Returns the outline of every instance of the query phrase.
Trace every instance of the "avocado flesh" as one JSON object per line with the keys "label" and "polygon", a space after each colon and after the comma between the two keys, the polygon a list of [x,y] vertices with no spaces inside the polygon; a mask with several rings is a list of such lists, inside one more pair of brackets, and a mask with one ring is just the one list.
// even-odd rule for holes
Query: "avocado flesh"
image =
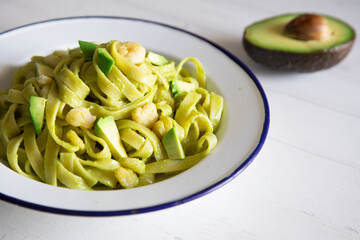
{"label": "avocado flesh", "polygon": [[113,66],[115,61],[114,60],[109,53],[105,48],[98,48],[98,65],[101,70],[104,74],[108,74],[111,70]]}
{"label": "avocado flesh", "polygon": [[332,32],[331,36],[325,39],[321,40],[304,41],[295,39],[288,36],[284,33],[285,26],[292,20],[300,14],[288,14],[264,20],[256,23],[246,28],[245,38],[251,43],[257,46],[267,49],[299,53],[309,53],[321,50],[325,50],[339,46],[350,41],[354,36],[354,31],[351,27],[336,19],[331,17],[325,16],[329,24],[329,26]]}
{"label": "avocado flesh", "polygon": [[44,75],[49,77],[53,77],[55,76],[54,69],[51,67],[43,63],[39,62],[35,62],[35,68],[37,76]]}
{"label": "avocado flesh", "polygon": [[181,159],[185,158],[185,154],[182,146],[177,134],[175,130],[175,128],[171,128],[165,135],[162,140],[162,142],[169,158],[170,159]]}
{"label": "avocado flesh", "polygon": [[170,89],[174,98],[178,98],[180,96],[184,93],[186,93],[192,90],[195,90],[195,86],[193,84],[178,80],[171,80],[170,83]]}
{"label": "avocado flesh", "polygon": [[97,44],[90,42],[80,40],[78,41],[81,51],[83,54],[86,60],[92,60],[93,56],[95,51],[98,46]]}
{"label": "avocado flesh", "polygon": [[152,52],[147,52],[147,58],[152,64],[160,66],[164,65],[169,63],[167,59],[165,57]]}
{"label": "avocado flesh", "polygon": [[30,109],[30,114],[35,130],[36,134],[39,135],[41,131],[43,126],[45,109],[46,103],[46,99],[41,97],[33,96],[32,97],[31,95],[29,105],[30,103],[29,111]]}
{"label": "avocado flesh", "polygon": [[94,131],[95,129],[95,134],[105,140],[105,141],[108,145],[112,154],[115,158],[116,159],[128,157],[121,141],[119,132],[116,126],[115,120],[114,120],[113,116],[108,116],[106,117],[101,118],[96,122],[95,126]]}
{"label": "avocado flesh", "polygon": [[246,51],[251,58],[255,61],[266,66],[279,70],[286,70],[302,72],[312,72],[329,68],[337,64],[345,58],[350,51],[354,42],[355,36],[355,31],[348,25],[337,19],[328,16],[324,16],[327,20],[332,32],[331,37],[321,40],[317,40],[305,41],[292,38],[284,34],[285,25],[301,14],[287,14],[267,19],[253,24],[246,28],[243,39],[243,44]]}

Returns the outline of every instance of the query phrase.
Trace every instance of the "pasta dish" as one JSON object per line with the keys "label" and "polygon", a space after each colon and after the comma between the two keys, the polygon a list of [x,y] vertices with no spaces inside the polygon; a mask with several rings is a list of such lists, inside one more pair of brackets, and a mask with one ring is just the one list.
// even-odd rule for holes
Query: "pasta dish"
{"label": "pasta dish", "polygon": [[142,45],[134,42],[122,42],[114,40],[106,43],[79,41],[79,47],[65,51],[56,51],[46,56],[35,56],[26,64],[18,69],[13,77],[11,88],[0,92],[0,156],[11,169],[26,177],[52,185],[84,190],[99,189],[120,189],[137,187],[157,182],[175,175],[195,165],[213,150],[217,143],[216,131],[221,119],[223,108],[223,97],[206,89],[206,74],[200,61],[194,57],[186,57],[176,64],[160,54],[146,50]]}

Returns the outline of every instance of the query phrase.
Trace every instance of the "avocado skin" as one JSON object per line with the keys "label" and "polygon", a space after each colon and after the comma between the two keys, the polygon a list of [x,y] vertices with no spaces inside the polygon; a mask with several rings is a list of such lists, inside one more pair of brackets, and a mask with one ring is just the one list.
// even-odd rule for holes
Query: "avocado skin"
{"label": "avocado skin", "polygon": [[274,50],[267,49],[256,46],[247,41],[245,37],[246,33],[245,32],[243,40],[243,45],[246,51],[251,58],[255,61],[266,66],[273,68],[277,70],[289,71],[306,72],[313,72],[330,68],[337,64],[341,61],[347,56],[351,49],[353,45],[355,37],[351,40],[344,44],[331,49],[327,49],[310,53],[294,53],[282,51]]}

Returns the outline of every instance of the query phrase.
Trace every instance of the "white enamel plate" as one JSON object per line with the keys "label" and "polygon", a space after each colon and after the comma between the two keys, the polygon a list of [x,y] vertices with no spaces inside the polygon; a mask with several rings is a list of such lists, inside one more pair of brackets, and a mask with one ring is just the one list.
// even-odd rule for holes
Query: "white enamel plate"
{"label": "white enamel plate", "polygon": [[260,150],[265,140],[269,125],[269,109],[265,94],[254,74],[238,59],[226,50],[214,43],[197,35],[184,30],[163,24],[144,20],[114,17],[77,17],[73,18],[58,19],[31,24],[0,33],[0,71],[1,91],[10,87],[11,78],[17,68],[30,60],[31,56],[49,54],[55,50],[64,50],[70,48],[77,47],[77,40],[106,42],[110,40],[131,41],[139,42],[147,49],[164,55],[177,63],[180,59],[190,56],[196,57],[202,62],[208,78],[207,87],[223,96],[225,101],[225,107],[222,121],[217,133],[218,139],[218,144],[213,152],[192,168],[176,176],[161,182],[138,188],[122,190],[92,191],[73,190],[49,185],[28,179],[16,173],[3,164],[0,164],[0,199],[22,206],[43,211],[72,215],[95,216],[104,216],[121,215],[148,212],[175,206],[195,199],[213,191],[231,180],[244,170],[252,161]]}

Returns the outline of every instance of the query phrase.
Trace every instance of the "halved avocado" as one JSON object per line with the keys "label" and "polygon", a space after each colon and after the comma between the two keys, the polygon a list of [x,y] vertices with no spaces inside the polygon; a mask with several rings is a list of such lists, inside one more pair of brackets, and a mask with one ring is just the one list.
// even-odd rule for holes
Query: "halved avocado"
{"label": "halved avocado", "polygon": [[[263,20],[246,27],[243,38],[243,44],[246,51],[253,60],[264,65],[280,70],[291,70],[301,72],[312,72],[329,68],[335,65],[345,58],[351,49],[355,39],[355,32],[352,27],[340,20],[329,16],[324,16],[316,14],[300,14],[287,14],[274,17]],[[312,31],[319,31],[325,28],[329,28],[329,34],[324,34],[319,37],[310,38],[304,38],[300,36],[305,32],[306,35],[311,36]],[[319,34],[314,34],[314,36],[319,36]]]}

